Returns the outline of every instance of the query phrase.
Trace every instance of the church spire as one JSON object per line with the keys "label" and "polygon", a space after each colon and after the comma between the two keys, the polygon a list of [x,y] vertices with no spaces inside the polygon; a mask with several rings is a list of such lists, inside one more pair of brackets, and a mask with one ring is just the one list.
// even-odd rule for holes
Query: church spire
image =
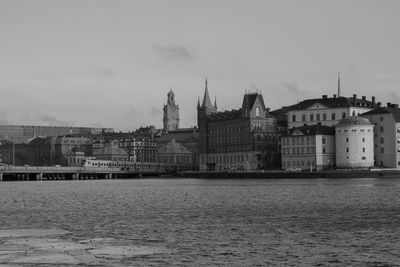
{"label": "church spire", "polygon": [[337,88],[338,91],[337,93],[339,98],[341,95],[340,80],[340,72],[338,72],[338,90]]}
{"label": "church spire", "polygon": [[200,98],[198,96],[198,102],[197,106],[199,109],[200,105]]}
{"label": "church spire", "polygon": [[217,109],[217,104],[216,97],[215,95],[214,108]]}
{"label": "church spire", "polygon": [[202,105],[202,107],[211,108],[213,108],[212,103],[210,99],[209,93],[208,90],[208,84],[207,79],[206,77],[205,84],[205,91],[203,100]]}

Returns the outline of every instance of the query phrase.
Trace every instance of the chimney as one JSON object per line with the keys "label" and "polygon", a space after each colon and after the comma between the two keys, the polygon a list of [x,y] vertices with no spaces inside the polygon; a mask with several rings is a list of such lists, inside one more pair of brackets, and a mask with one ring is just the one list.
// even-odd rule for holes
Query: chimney
{"label": "chimney", "polygon": [[375,105],[375,96],[372,96],[372,107],[376,106]]}
{"label": "chimney", "polygon": [[327,95],[322,95],[323,100],[324,99],[327,99]]}
{"label": "chimney", "polygon": [[381,106],[381,102],[377,102],[377,107],[380,107]]}
{"label": "chimney", "polygon": [[387,102],[387,107],[391,107],[391,102]]}
{"label": "chimney", "polygon": [[355,107],[356,103],[357,95],[355,94],[353,94],[353,104]]}
{"label": "chimney", "polygon": [[362,96],[362,100],[365,101],[366,100],[366,96]]}
{"label": "chimney", "polygon": [[335,94],[334,93],[333,98],[336,98],[337,95]]}

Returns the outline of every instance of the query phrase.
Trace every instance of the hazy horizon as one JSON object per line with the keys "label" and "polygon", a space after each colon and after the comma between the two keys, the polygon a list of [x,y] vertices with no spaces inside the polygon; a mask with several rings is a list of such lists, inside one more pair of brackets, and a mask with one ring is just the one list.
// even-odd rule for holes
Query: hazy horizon
{"label": "hazy horizon", "polygon": [[239,108],[246,90],[258,90],[262,93],[267,107],[274,109],[293,104],[304,99],[336,94],[337,86],[337,72],[341,73],[342,96],[376,96],[377,101],[400,103],[400,65],[400,34],[398,30],[400,23],[400,1],[318,1],[314,0],[294,1],[162,1],[34,0],[28,1],[0,0],[0,89],[2,93],[0,111],[0,124],[62,125],[109,127],[119,131],[135,130],[141,126],[155,125],[158,129],[162,127],[162,110],[170,87],[174,91],[180,108],[181,128],[196,125],[196,109],[198,97],[202,99],[204,92],[204,78],[208,77],[208,85],[212,101],[216,97],[219,110]]}

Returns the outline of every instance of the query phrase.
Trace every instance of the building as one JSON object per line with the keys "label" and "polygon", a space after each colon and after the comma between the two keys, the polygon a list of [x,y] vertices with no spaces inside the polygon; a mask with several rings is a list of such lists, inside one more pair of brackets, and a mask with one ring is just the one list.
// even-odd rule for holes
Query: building
{"label": "building", "polygon": [[136,135],[136,133],[106,133],[94,142],[93,147],[93,155],[96,159],[119,160],[128,160],[136,162],[156,162],[156,157],[157,145],[156,140],[145,136]]}
{"label": "building", "polygon": [[374,135],[373,131],[374,125],[367,119],[362,117],[352,116],[340,120],[335,126],[336,159],[336,168],[368,168],[374,166]]}
{"label": "building", "polygon": [[333,97],[329,97],[323,94],[322,98],[310,99],[305,100],[295,105],[283,108],[287,111],[288,129],[307,125],[312,125],[319,124],[329,126],[333,126],[338,123],[341,119],[352,116],[355,116],[367,112],[380,105],[380,103],[375,103],[375,97],[372,97],[371,101],[367,100],[364,95],[360,100],[355,93],[352,97],[338,97],[334,94]]}
{"label": "building", "polygon": [[95,134],[99,134],[102,132],[112,132],[114,129],[108,128],[77,127],[61,126],[37,126],[15,125],[0,125],[0,139],[7,139],[13,142],[18,143],[25,143],[29,140],[36,137],[51,137],[67,135],[78,135]]}
{"label": "building", "polygon": [[387,103],[387,107],[380,107],[363,114],[360,116],[366,118],[375,125],[374,130],[374,149],[375,165],[380,166],[378,167],[395,168],[400,169],[400,110],[397,105]]}
{"label": "building", "polygon": [[299,168],[303,170],[313,171],[317,170],[318,171],[325,169],[333,168],[335,165],[335,131],[333,127],[318,125],[312,125],[308,126],[304,126],[291,129],[281,136],[281,147],[282,169],[288,169]]}
{"label": "building", "polygon": [[85,157],[91,157],[93,149],[93,143],[92,138],[79,136],[72,136],[69,135],[65,136],[58,136],[52,138],[52,161],[51,165],[69,166],[69,162],[68,158],[72,156],[77,152],[82,152]]}
{"label": "building", "polygon": [[175,96],[171,88],[167,95],[167,104],[163,106],[165,107],[163,109],[164,113],[163,120],[163,128],[164,132],[166,132],[174,130],[179,129],[179,124],[180,120],[179,113],[179,107],[175,102]]}
{"label": "building", "polygon": [[198,154],[199,153],[198,146],[198,142],[199,138],[197,126],[192,128],[183,128],[165,133],[160,136],[157,140],[157,147],[158,149],[174,140],[178,143],[186,148],[191,154],[191,170],[197,170],[199,165]]}
{"label": "building", "polygon": [[158,162],[163,163],[170,165],[177,170],[192,170],[192,165],[191,152],[187,148],[182,145],[178,143],[173,139],[172,141],[160,147],[157,152],[157,156]]}
{"label": "building", "polygon": [[220,171],[231,170],[248,170],[277,168],[280,164],[280,156],[278,150],[278,144],[276,118],[268,112],[264,104],[263,96],[258,93],[253,93],[245,94],[243,100],[241,108],[237,110],[217,112],[216,102],[213,106],[210,100],[206,81],[205,95],[202,104],[198,103],[199,152],[199,166],[200,170],[216,170]]}
{"label": "building", "polygon": [[100,160],[121,161],[126,161],[133,160],[133,154],[130,154],[125,150],[119,147],[121,145],[120,144],[119,140],[107,140],[101,139],[93,142],[93,157],[96,159]]}

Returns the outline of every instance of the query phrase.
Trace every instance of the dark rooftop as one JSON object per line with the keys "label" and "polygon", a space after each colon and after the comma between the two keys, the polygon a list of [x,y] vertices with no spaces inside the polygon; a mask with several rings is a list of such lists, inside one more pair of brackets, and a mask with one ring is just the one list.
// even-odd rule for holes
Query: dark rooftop
{"label": "dark rooftop", "polygon": [[282,134],[282,136],[291,136],[295,131],[299,131],[304,135],[308,136],[313,135],[334,135],[335,133],[334,127],[327,126],[321,125],[305,125],[307,126],[296,127],[289,130],[285,133]]}

